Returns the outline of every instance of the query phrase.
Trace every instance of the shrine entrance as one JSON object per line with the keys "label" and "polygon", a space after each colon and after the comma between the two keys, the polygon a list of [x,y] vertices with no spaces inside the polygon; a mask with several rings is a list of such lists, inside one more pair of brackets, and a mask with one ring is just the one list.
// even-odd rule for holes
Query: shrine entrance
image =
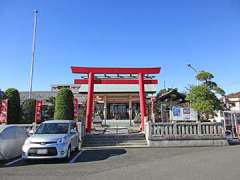
{"label": "shrine entrance", "polygon": [[128,105],[126,104],[121,103],[120,105],[120,103],[116,104],[117,103],[112,103],[110,104],[109,105],[109,110],[108,117],[106,118],[111,119],[118,119],[120,120],[129,119],[128,110]]}
{"label": "shrine entrance", "polygon": [[[103,108],[102,114],[105,120],[109,118],[120,119],[126,119],[132,120],[136,114],[134,113],[139,113],[141,117],[141,130],[144,131],[144,125],[146,117],[146,99],[145,85],[155,85],[159,82],[151,75],[160,73],[160,67],[152,68],[111,68],[89,67],[71,67],[72,73],[83,74],[82,79],[75,79],[73,84],[87,85],[87,99],[86,122],[86,131],[90,132],[92,128],[92,115],[94,111],[95,113],[96,104],[102,104]],[[139,94],[134,93],[130,87],[134,87],[138,86]],[[94,89],[94,85],[101,85],[100,89],[97,93]],[[100,92],[102,87],[107,87],[107,85],[112,85],[105,89],[105,93]],[[119,90],[121,85],[125,85],[123,91]],[[138,110],[140,112],[134,112]]]}

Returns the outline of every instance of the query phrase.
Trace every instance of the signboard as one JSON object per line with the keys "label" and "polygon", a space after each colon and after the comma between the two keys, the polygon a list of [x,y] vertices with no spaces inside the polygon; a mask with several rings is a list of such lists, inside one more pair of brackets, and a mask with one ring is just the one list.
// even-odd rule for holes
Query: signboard
{"label": "signboard", "polygon": [[36,102],[35,109],[35,122],[36,124],[41,123],[41,113],[42,101],[41,100],[37,100]]}
{"label": "signboard", "polygon": [[197,121],[198,119],[197,112],[190,108],[182,108],[174,106],[174,108],[173,106],[170,112],[170,116],[171,120],[176,121]]}
{"label": "signboard", "polygon": [[78,99],[76,98],[75,97],[73,102],[74,106],[74,120],[78,120]]}
{"label": "signboard", "polygon": [[8,100],[6,99],[1,101],[0,102],[0,124],[3,123],[7,123],[7,118],[8,104]]}

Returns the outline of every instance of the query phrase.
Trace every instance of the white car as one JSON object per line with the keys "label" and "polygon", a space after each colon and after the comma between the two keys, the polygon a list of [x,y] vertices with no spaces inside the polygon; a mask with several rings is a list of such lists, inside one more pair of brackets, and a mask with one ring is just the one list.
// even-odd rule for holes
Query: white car
{"label": "white car", "polygon": [[46,121],[42,123],[33,135],[26,139],[26,140],[22,148],[22,158],[25,159],[43,159],[62,158],[69,159],[71,155],[71,152],[75,150],[79,150],[79,135],[77,131],[77,127],[75,122],[71,120],[49,120],[51,121]]}

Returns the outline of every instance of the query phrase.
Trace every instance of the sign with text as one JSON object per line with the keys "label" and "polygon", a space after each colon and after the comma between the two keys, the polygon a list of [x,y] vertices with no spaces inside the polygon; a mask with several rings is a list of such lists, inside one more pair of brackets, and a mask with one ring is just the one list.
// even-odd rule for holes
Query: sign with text
{"label": "sign with text", "polygon": [[198,119],[197,112],[190,108],[182,108],[174,106],[171,110],[170,113],[171,120],[176,121],[197,121]]}
{"label": "sign with text", "polygon": [[41,110],[42,104],[43,104],[41,100],[36,100],[35,111],[35,122],[36,124],[41,123]]}
{"label": "sign with text", "polygon": [[75,97],[73,102],[74,106],[74,120],[78,120],[78,99],[76,98]]}
{"label": "sign with text", "polygon": [[7,119],[8,105],[8,101],[9,100],[5,99],[1,101],[0,102],[0,124],[3,123],[7,123]]}

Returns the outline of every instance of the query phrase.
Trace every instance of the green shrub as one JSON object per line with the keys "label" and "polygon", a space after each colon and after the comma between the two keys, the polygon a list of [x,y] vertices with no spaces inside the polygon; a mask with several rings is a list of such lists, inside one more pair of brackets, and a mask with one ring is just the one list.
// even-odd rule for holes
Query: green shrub
{"label": "green shrub", "polygon": [[46,99],[45,100],[47,104],[47,107],[43,107],[45,108],[46,115],[46,119],[54,119],[54,114],[55,106],[55,102],[56,98],[54,97],[49,97]]}
{"label": "green shrub", "polygon": [[22,118],[21,123],[28,124],[30,124],[34,122],[35,118],[35,110],[36,100],[34,99],[28,99],[24,101],[21,107],[22,111]]}
{"label": "green shrub", "polygon": [[20,123],[20,118],[21,120],[20,113],[20,98],[18,90],[13,88],[10,88],[5,91],[5,95],[8,100],[8,111],[7,120],[8,124],[16,124]]}
{"label": "green shrub", "polygon": [[74,115],[73,98],[74,100],[73,94],[70,89],[65,88],[63,88],[59,90],[56,97],[55,106],[54,119],[60,119],[73,120],[74,116]]}

